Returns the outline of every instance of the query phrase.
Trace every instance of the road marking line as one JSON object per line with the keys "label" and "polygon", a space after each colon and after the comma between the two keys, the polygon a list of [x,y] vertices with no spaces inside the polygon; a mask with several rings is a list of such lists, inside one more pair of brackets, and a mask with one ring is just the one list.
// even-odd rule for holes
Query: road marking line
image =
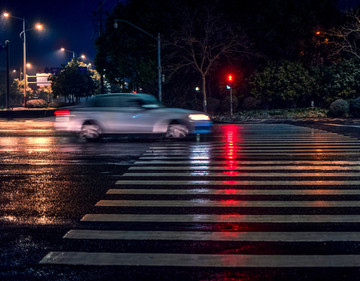
{"label": "road marking line", "polygon": [[305,173],[307,172],[292,173],[274,172],[263,174],[265,173],[243,172],[232,173],[232,171],[229,171],[221,173],[212,172],[210,173],[207,171],[194,171],[187,173],[180,172],[176,173],[166,173],[168,172],[162,173],[163,172],[155,173],[124,173],[122,177],[137,177],[135,178],[144,177],[227,177],[230,179],[245,177],[283,177],[287,178],[294,177],[322,177],[326,178],[337,177],[353,177],[357,178],[360,177],[360,174],[355,172],[355,173],[348,172],[330,173],[325,171],[323,172]]}
{"label": "road marking line", "polygon": [[189,200],[101,200],[96,203],[96,206],[105,207],[164,207],[169,208],[175,207],[208,208],[232,208],[237,207],[258,208],[262,207],[279,208],[285,207],[288,208],[325,208],[348,207],[360,207],[360,201],[326,201],[322,200],[306,201],[255,201],[233,200],[219,200],[197,199],[191,199]]}
{"label": "road marking line", "polygon": [[181,186],[187,185],[191,186],[196,185],[223,185],[228,187],[233,186],[252,186],[256,185],[275,186],[304,186],[330,185],[343,186],[345,185],[360,186],[360,180],[323,180],[313,181],[315,180],[298,181],[294,180],[290,181],[267,181],[269,180],[259,181],[260,180],[253,181],[245,180],[247,181],[233,180],[216,181],[212,180],[173,180],[169,181],[159,180],[119,180],[115,183],[118,185],[147,185],[145,186],[154,185],[183,185]]}
{"label": "road marking line", "polygon": [[210,165],[250,165],[273,165],[271,166],[278,165],[311,165],[315,166],[330,165],[343,165],[358,166],[360,165],[360,161],[322,161],[316,160],[294,161],[285,160],[269,161],[257,161],[235,160],[223,160],[221,161],[205,160],[148,160],[146,161],[136,161],[133,165],[146,165],[153,164],[160,165],[166,164],[166,165],[170,164],[179,165],[205,165],[203,164]]}
{"label": "road marking line", "polygon": [[[172,155],[164,156],[142,156],[138,159],[143,160],[179,160],[190,159],[190,161],[202,160],[206,160],[211,161],[215,158],[216,160],[231,161],[239,161],[251,158],[255,163],[256,159],[271,158],[275,157],[285,159],[285,160],[292,157],[308,156],[317,157],[344,156],[352,156],[348,154],[347,155],[341,154],[331,155],[327,153],[322,154],[296,155],[285,154],[283,155],[278,155],[275,153],[271,155],[265,155],[261,154],[257,155],[242,155],[235,153],[230,160],[225,156],[220,155],[216,156],[216,155],[211,156],[210,153],[204,153],[204,155],[180,155],[176,156]],[[360,153],[354,153],[353,156],[360,156]],[[316,160],[319,161],[319,159]]]}
{"label": "road marking line", "polygon": [[267,170],[271,171],[276,170],[293,170],[297,171],[306,170],[318,170],[319,172],[326,171],[330,171],[334,172],[341,171],[360,171],[360,166],[329,166],[325,165],[321,166],[277,166],[276,167],[272,166],[239,166],[235,165],[221,166],[196,165],[198,166],[132,166],[127,170],[134,171],[150,171],[154,170],[163,171],[177,171],[198,170],[215,171],[224,170],[229,171],[233,171],[256,170],[254,171],[263,170]]}
{"label": "road marking line", "polygon": [[199,188],[197,189],[109,189],[106,194],[111,195],[224,195],[228,196],[245,195],[316,195],[360,195],[360,189],[346,189],[342,190],[336,189],[314,189],[286,190],[282,189],[260,190],[229,189],[217,189]]}
{"label": "road marking line", "polygon": [[228,255],[220,254],[216,255],[204,254],[166,254],[144,253],[120,253],[86,252],[49,252],[40,262],[40,264],[55,264],[78,265],[105,265],[128,266],[164,266],[187,267],[282,267],[360,267],[360,255],[232,255]]}
{"label": "road marking line", "polygon": [[253,147],[248,145],[243,146],[230,144],[222,146],[212,147],[195,147],[161,148],[152,149],[154,148],[149,148],[144,152],[153,153],[159,153],[182,152],[187,152],[196,153],[207,152],[211,151],[220,153],[228,151],[230,149],[238,151],[247,152],[257,151],[262,152],[285,151],[291,151],[298,152],[305,151],[303,152],[324,151],[359,151],[360,142],[355,146],[344,146],[340,147],[336,145],[319,145],[297,146],[288,146],[281,144],[274,146],[268,146],[258,145]]}
{"label": "road marking line", "polygon": [[147,150],[143,155],[151,155],[155,154],[160,155],[164,155],[178,153],[198,154],[211,152],[211,153],[216,155],[219,154],[223,154],[227,153],[230,149],[235,153],[258,153],[256,154],[263,153],[267,154],[270,153],[275,153],[273,152],[284,154],[288,153],[292,153],[297,154],[301,152],[305,153],[305,152],[314,154],[332,152],[336,153],[349,152],[359,152],[360,148],[351,148],[347,149],[337,148],[330,148],[326,149],[322,147],[306,148],[298,149],[282,147],[279,147],[275,149],[259,149],[261,148],[246,149],[234,146],[236,147],[227,147],[223,149],[209,149],[205,150],[199,149],[194,150],[190,149],[186,149],[158,150]]}
{"label": "road marking line", "polygon": [[360,241],[360,232],[225,232],[183,231],[126,231],[104,230],[69,230],[63,238],[70,239],[92,239],[115,240],[153,240],[198,241],[230,241],[279,242],[320,242],[351,241],[355,242]]}
{"label": "road marking line", "polygon": [[360,144],[360,140],[342,141],[343,140],[326,141],[322,141],[310,140],[306,141],[302,140],[273,140],[255,141],[247,140],[249,141],[235,142],[225,142],[216,144],[212,143],[207,145],[201,144],[170,146],[162,145],[164,146],[151,146],[146,150],[166,150],[168,151],[180,149],[181,150],[196,150],[200,149],[209,150],[216,149],[239,148],[267,148],[271,147],[282,148],[292,148],[296,147],[301,148],[306,148],[306,149],[314,147],[320,148],[327,147],[331,148],[332,147],[336,148],[341,147],[347,148],[350,147],[358,147]]}
{"label": "road marking line", "polygon": [[176,143],[171,145],[167,144],[152,146],[149,148],[156,147],[191,147],[198,147],[196,146],[205,147],[216,147],[230,144],[235,146],[236,145],[266,144],[270,145],[276,143],[288,145],[297,144],[319,145],[326,144],[339,144],[337,143],[346,144],[359,144],[360,142],[359,140],[353,137],[330,137],[327,135],[316,137],[312,137],[308,135],[306,136],[290,138],[279,137],[267,138],[250,138],[248,137],[241,140],[225,141],[214,141],[210,143],[194,143],[189,146],[186,144],[180,144]]}
{"label": "road marking line", "polygon": [[[246,152],[234,150],[233,153],[233,157],[256,156],[314,156],[325,155],[329,156],[329,155],[333,156],[340,155],[338,156],[351,155],[360,155],[360,151],[354,152],[344,152],[346,151],[337,152],[317,151],[305,153],[288,151],[286,152],[279,151],[267,152],[269,153],[263,152]],[[226,159],[227,155],[227,152],[219,153],[208,152],[194,153],[190,152],[182,153],[174,151],[173,153],[144,153],[139,159],[157,159],[168,158],[179,159],[186,157],[190,157],[188,158],[193,159],[196,157],[207,157],[211,154],[214,157],[221,157]]]}
{"label": "road marking line", "polygon": [[217,215],[203,214],[173,215],[175,214],[167,215],[158,215],[154,214],[150,215],[138,214],[86,214],[80,221],[103,222],[141,222],[152,223],[156,222],[185,223],[360,223],[360,215],[240,215],[242,214],[234,215]]}

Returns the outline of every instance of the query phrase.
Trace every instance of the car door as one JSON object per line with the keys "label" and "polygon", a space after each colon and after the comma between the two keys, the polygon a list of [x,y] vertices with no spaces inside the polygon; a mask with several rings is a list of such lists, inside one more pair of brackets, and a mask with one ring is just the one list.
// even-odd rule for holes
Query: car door
{"label": "car door", "polygon": [[121,123],[119,123],[119,109],[119,104],[122,104],[116,96],[104,96],[102,97],[96,97],[93,106],[94,106],[93,117],[100,121],[102,128],[105,133],[109,134],[118,133],[121,127]]}
{"label": "car door", "polygon": [[121,132],[126,133],[140,133],[138,134],[147,133],[151,133],[154,121],[150,114],[151,110],[145,109],[143,106],[143,102],[141,98],[135,95],[127,98],[122,105],[123,107],[119,111],[119,115],[118,117],[121,124]]}

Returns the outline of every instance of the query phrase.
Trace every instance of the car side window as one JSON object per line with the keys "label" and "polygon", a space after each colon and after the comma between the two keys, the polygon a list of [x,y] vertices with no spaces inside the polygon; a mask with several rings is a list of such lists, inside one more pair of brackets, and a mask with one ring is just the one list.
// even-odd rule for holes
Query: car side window
{"label": "car side window", "polygon": [[126,105],[126,99],[123,98],[125,97],[114,96],[110,96],[108,97],[96,98],[93,103],[93,106],[98,107],[125,107]]}
{"label": "car side window", "polygon": [[128,98],[130,99],[126,100],[126,106],[129,107],[136,107],[138,108],[142,106],[143,105],[143,101],[141,99],[137,98]]}

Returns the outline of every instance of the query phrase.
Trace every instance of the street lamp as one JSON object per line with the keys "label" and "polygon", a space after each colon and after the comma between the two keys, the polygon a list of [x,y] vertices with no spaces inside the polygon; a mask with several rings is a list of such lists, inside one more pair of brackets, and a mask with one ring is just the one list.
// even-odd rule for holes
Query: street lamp
{"label": "street lamp", "polygon": [[10,100],[9,83],[9,77],[10,73],[9,66],[9,45],[10,41],[8,40],[6,40],[5,43],[5,45],[0,45],[0,50],[4,49],[5,51],[6,49],[6,100],[6,109],[9,110],[10,108]]}
{"label": "street lamp", "polygon": [[76,57],[75,52],[75,51],[68,50],[64,48],[59,49],[63,52],[68,52],[72,53],[72,57],[75,58]]}
{"label": "street lamp", "polygon": [[4,12],[3,15],[3,17],[8,18],[13,18],[17,19],[22,20],[23,24],[23,29],[21,33],[20,32],[20,37],[23,41],[23,67],[24,87],[24,107],[26,107],[26,97],[27,83],[26,66],[27,68],[26,57],[26,31],[35,30],[33,29],[39,30],[43,30],[43,25],[38,23],[36,24],[34,28],[26,29],[26,22],[25,18],[21,18],[19,17],[13,16],[6,12]]}
{"label": "street lamp", "polygon": [[160,52],[161,52],[160,44],[161,44],[160,38],[160,33],[157,34],[157,37],[154,36],[141,28],[126,20],[120,19],[115,19],[114,26],[115,29],[119,28],[118,27],[118,22],[120,22],[128,24],[146,34],[152,38],[157,41],[158,53],[158,98],[161,103],[162,97],[162,82],[161,80],[162,76],[161,71],[162,73],[161,66],[161,56]]}

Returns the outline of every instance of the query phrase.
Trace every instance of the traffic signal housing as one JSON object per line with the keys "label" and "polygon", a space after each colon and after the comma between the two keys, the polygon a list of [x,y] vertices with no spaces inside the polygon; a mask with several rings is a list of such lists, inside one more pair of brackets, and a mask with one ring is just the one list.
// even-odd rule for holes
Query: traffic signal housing
{"label": "traffic signal housing", "polygon": [[231,87],[233,83],[233,79],[234,79],[232,74],[228,74],[227,77],[227,82],[230,87]]}

